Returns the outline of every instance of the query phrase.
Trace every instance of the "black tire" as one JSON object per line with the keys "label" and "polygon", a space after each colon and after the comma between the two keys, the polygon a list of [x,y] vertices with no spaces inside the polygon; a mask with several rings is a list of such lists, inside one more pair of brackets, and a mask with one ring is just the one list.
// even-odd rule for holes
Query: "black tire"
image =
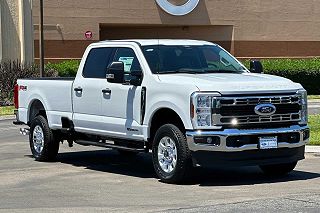
{"label": "black tire", "polygon": [[294,163],[277,164],[273,165],[261,165],[260,168],[266,175],[273,176],[282,176],[286,175],[292,171],[293,171],[295,167],[297,164],[297,162],[292,162]]}
{"label": "black tire", "polygon": [[[55,140],[54,134],[52,130],[50,129],[47,121],[43,116],[39,115],[38,114],[31,122],[30,129],[29,142],[31,151],[34,157],[37,161],[53,161],[56,157],[58,153],[59,147],[59,140]],[[36,127],[40,127],[42,131],[44,140],[43,141],[42,149],[36,150],[35,143],[33,139],[34,137],[34,131]]]}
{"label": "black tire", "polygon": [[[180,183],[185,182],[190,174],[191,168],[192,170],[192,165],[191,154],[187,144],[186,138],[179,128],[174,125],[170,124],[165,124],[158,129],[154,138],[152,150],[152,156],[154,168],[156,173],[160,180],[166,183]],[[176,148],[177,154],[177,158],[175,168],[171,172],[167,172],[162,169],[158,159],[158,148],[160,141],[165,137],[169,137],[174,143]]]}

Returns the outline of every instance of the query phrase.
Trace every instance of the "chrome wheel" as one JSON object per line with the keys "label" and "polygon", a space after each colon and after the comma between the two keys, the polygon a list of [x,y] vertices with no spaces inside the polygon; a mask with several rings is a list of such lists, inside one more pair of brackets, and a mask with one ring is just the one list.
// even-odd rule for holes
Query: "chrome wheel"
{"label": "chrome wheel", "polygon": [[33,133],[33,145],[36,152],[40,154],[42,152],[44,145],[44,134],[42,129],[41,126],[38,125],[34,128]]}
{"label": "chrome wheel", "polygon": [[167,173],[171,173],[175,168],[177,163],[177,149],[175,143],[171,138],[166,136],[161,139],[158,146],[158,161],[160,166],[163,171]]}

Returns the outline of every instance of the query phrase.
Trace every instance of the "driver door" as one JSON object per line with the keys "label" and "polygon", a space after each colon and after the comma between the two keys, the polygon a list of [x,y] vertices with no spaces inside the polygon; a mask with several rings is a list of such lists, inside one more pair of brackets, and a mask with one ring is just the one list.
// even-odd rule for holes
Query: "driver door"
{"label": "driver door", "polygon": [[102,106],[102,114],[106,119],[108,121],[103,124],[105,130],[109,130],[107,134],[112,136],[130,138],[134,140],[143,140],[143,135],[142,131],[140,118],[141,110],[141,86],[136,86],[130,85],[130,79],[136,78],[130,75],[132,71],[138,72],[142,72],[139,60],[133,48],[127,47],[122,47],[116,49],[112,62],[124,62],[124,83],[116,83],[108,82],[106,79],[104,83],[106,90],[110,91],[110,93],[103,95],[101,100]]}

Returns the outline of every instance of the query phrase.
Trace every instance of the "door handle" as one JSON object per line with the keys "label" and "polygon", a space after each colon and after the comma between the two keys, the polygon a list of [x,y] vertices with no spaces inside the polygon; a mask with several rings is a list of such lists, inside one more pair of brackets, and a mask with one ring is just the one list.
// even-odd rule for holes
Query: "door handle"
{"label": "door handle", "polygon": [[74,91],[78,92],[82,92],[84,90],[80,87],[76,87],[78,88],[74,88]]}
{"label": "door handle", "polygon": [[103,88],[102,93],[107,94],[111,94],[111,89],[107,88],[105,89],[104,90]]}

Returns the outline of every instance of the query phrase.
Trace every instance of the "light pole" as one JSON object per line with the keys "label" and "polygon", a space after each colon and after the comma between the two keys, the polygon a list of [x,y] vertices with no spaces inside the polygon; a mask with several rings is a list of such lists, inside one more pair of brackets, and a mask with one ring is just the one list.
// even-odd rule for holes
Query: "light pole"
{"label": "light pole", "polygon": [[44,42],[43,25],[43,0],[39,0],[40,2],[40,7],[39,24],[39,50],[40,68],[40,77],[44,77],[45,76],[44,67]]}

